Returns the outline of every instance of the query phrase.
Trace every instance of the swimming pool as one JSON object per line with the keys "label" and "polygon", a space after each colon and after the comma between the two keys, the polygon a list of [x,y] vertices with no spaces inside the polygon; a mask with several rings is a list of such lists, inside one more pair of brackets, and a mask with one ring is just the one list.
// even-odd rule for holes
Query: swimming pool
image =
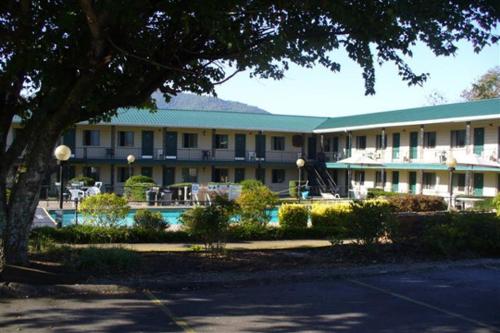
{"label": "swimming pool", "polygon": [[[162,215],[165,220],[171,225],[176,225],[180,224],[180,217],[184,211],[188,209],[164,209],[152,208],[149,210],[155,211],[159,211]],[[65,210],[63,214],[63,226],[67,226],[75,224],[75,210]],[[134,216],[137,210],[135,209],[131,209],[128,214],[126,218],[119,222],[123,226],[132,226],[134,223]],[[275,209],[269,211],[270,219],[269,223],[278,223],[278,208],[273,208]],[[79,212],[78,217],[78,224],[85,223],[85,220]],[[52,218],[55,219],[56,215],[55,211],[49,211]]]}

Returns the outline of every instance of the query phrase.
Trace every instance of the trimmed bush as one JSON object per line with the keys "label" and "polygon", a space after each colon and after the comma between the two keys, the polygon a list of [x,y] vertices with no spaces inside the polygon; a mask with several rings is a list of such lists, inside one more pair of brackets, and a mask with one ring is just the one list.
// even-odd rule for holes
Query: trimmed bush
{"label": "trimmed bush", "polygon": [[423,238],[426,230],[433,226],[443,224],[451,223],[452,215],[448,212],[422,212],[418,213],[397,213],[396,217],[389,222],[386,228],[387,236],[393,244],[406,246],[422,246]]}
{"label": "trimmed bush", "polygon": [[393,217],[391,207],[389,203],[385,201],[367,200],[365,201],[356,201],[351,204],[351,212],[349,215],[349,223],[346,225],[349,233],[359,243],[368,246],[370,246],[378,243],[379,240],[385,233],[386,224],[390,223]]}
{"label": "trimmed bush", "polygon": [[376,188],[369,188],[367,191],[367,197],[368,199],[372,199],[382,197],[386,198],[389,197],[399,195],[398,193],[394,192],[389,192],[382,190],[384,189]]}
{"label": "trimmed bush", "polygon": [[337,234],[345,232],[345,229],[349,214],[351,211],[351,205],[347,202],[339,202],[337,203],[333,203],[325,204],[323,203],[313,204],[311,210],[311,221],[313,228],[325,229],[329,229]]}
{"label": "trimmed bush", "polygon": [[267,187],[263,185],[259,185],[255,187],[248,187],[247,189],[243,189],[241,194],[237,201],[237,202],[240,207],[240,213],[241,221],[247,223],[267,224],[270,219],[270,209],[276,205],[278,201],[278,196]]}
{"label": "trimmed bush", "polygon": [[447,209],[446,203],[442,197],[436,196],[420,195],[405,194],[401,195],[390,196],[387,200],[393,207],[394,211],[399,212],[423,212],[442,211]]}
{"label": "trimmed bush", "polygon": [[113,193],[101,193],[101,194],[90,196],[83,199],[79,206],[79,210],[88,223],[103,227],[114,227],[118,225],[119,221],[125,218],[130,210],[127,202],[124,198],[120,197]]}
{"label": "trimmed bush", "polygon": [[135,226],[147,229],[157,230],[159,231],[167,229],[169,226],[168,222],[165,220],[160,212],[158,212],[142,209],[136,211],[134,218]]}
{"label": "trimmed bush", "polygon": [[205,207],[195,207],[185,212],[181,217],[181,221],[188,233],[203,242],[206,249],[212,252],[219,252],[224,249],[229,226],[230,219],[236,211],[235,203],[223,197],[217,196],[213,205]]}
{"label": "trimmed bush", "polygon": [[95,181],[93,178],[84,176],[78,176],[69,180],[68,184],[83,182],[84,186],[93,186],[95,185]]}
{"label": "trimmed bush", "polygon": [[497,216],[500,216],[500,194],[499,194],[493,199],[493,203],[494,205],[496,210]]}
{"label": "trimmed bush", "polygon": [[124,188],[124,194],[126,198],[130,201],[146,201],[146,190],[157,185],[151,177],[140,175],[136,175],[138,176],[133,176],[128,179],[125,183]]}
{"label": "trimmed bush", "polygon": [[242,192],[243,192],[264,186],[264,185],[261,181],[254,179],[248,179],[241,181],[240,184],[242,187]]}
{"label": "trimmed bush", "polygon": [[287,229],[294,228],[298,229],[301,228],[307,228],[308,217],[309,213],[307,208],[305,205],[293,204],[284,204],[280,206],[278,213],[279,222],[280,228],[289,228]]}

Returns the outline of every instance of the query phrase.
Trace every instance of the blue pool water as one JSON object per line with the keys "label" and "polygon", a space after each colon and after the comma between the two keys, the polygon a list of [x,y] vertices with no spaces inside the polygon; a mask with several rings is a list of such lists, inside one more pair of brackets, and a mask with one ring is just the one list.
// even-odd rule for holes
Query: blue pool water
{"label": "blue pool water", "polygon": [[[156,209],[152,208],[151,210],[160,212],[166,221],[171,225],[175,225],[180,224],[180,217],[186,209]],[[63,216],[63,226],[71,225],[75,223],[75,210],[65,210]],[[136,211],[135,209],[131,209],[126,218],[121,221],[119,225],[128,226],[132,226],[134,223],[134,216]],[[269,212],[270,214],[270,223],[278,223],[278,209],[276,208]],[[80,224],[85,223],[85,219],[78,213],[78,223]],[[55,211],[49,211],[50,214],[55,220],[56,216]]]}

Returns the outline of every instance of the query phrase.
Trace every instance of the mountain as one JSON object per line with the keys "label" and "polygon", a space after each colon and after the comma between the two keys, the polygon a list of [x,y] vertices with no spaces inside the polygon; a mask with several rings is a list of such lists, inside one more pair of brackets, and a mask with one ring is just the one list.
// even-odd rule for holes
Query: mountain
{"label": "mountain", "polygon": [[155,99],[159,109],[170,109],[193,110],[216,111],[232,111],[237,112],[260,113],[269,113],[269,112],[260,108],[242,103],[233,101],[229,101],[209,96],[203,96],[187,93],[181,93],[171,98],[170,102],[166,103],[165,100],[160,92],[156,92],[151,96]]}

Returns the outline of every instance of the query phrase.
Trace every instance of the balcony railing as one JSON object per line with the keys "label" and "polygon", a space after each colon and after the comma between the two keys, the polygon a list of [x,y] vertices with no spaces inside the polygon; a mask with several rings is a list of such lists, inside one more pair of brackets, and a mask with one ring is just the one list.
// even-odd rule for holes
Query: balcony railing
{"label": "balcony railing", "polygon": [[89,147],[78,147],[74,149],[72,158],[81,159],[102,159],[121,160],[126,161],[127,155],[134,155],[139,160],[143,159],[154,160],[169,160],[192,161],[236,161],[287,162],[294,163],[300,155],[296,152],[276,151],[266,151],[264,157],[258,157],[256,151],[246,151],[244,156],[238,156],[234,150],[216,149],[214,155],[211,149],[186,149],[182,148],[177,150],[175,154],[166,154],[164,150],[160,148],[154,149],[152,156],[144,153],[141,148],[121,147],[114,149],[110,147]]}

